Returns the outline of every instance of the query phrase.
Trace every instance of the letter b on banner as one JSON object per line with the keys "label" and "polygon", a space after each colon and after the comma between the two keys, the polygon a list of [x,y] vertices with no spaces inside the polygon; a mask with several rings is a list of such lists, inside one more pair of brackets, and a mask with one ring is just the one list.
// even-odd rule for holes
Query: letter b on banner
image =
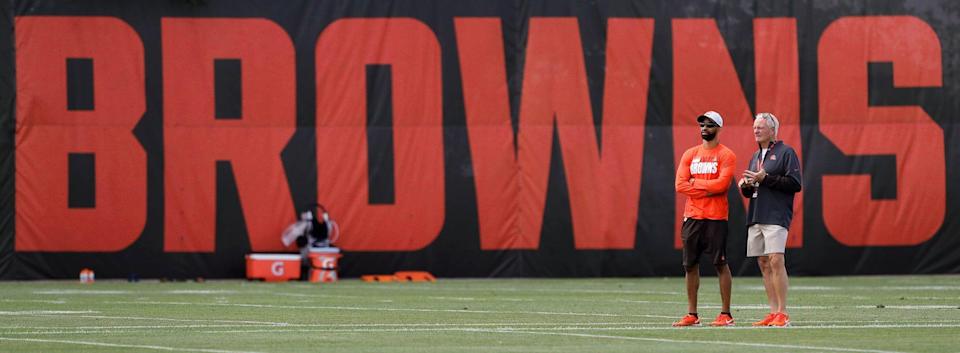
{"label": "letter b on banner", "polygon": [[[16,18],[17,107],[16,152],[16,251],[116,251],[124,249],[139,237],[146,220],[146,155],[131,131],[145,112],[143,50],[140,38],[130,26],[116,18],[96,17],[52,17],[32,16]],[[85,74],[67,76],[72,62],[86,64]],[[86,194],[87,199],[79,206],[70,200],[70,194]],[[73,163],[73,155],[83,155],[88,163]],[[93,180],[86,183],[70,180],[79,175],[78,179]],[[88,190],[81,192],[71,190],[82,186]]]}

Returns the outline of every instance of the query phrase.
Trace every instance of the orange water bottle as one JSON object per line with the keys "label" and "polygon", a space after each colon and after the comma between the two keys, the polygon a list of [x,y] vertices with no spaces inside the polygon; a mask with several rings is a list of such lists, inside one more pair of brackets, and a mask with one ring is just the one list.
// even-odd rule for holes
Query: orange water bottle
{"label": "orange water bottle", "polygon": [[94,271],[88,268],[84,268],[80,271],[79,278],[81,283],[90,284],[88,283],[93,283],[95,280],[95,276]]}

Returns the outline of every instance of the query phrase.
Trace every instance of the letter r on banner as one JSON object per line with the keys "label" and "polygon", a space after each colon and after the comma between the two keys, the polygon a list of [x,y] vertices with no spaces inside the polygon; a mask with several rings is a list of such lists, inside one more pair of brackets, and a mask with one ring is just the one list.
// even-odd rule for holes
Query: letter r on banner
{"label": "letter r on banner", "polygon": [[[294,49],[288,35],[277,24],[264,19],[190,19],[164,18],[162,22],[164,88],[165,194],[165,250],[177,252],[211,252],[215,251],[216,215],[216,166],[217,161],[228,161],[233,169],[251,247],[255,251],[276,251],[284,249],[278,234],[296,218],[280,154],[295,131]],[[241,116],[218,116],[218,87],[215,77],[217,59],[239,64],[240,79],[233,82],[241,87],[228,91],[240,93],[240,107],[226,110]]]}

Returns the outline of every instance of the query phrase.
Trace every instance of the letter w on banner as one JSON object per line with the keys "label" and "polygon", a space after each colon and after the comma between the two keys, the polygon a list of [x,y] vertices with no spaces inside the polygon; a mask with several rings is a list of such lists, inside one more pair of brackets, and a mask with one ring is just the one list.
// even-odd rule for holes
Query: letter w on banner
{"label": "letter w on banner", "polygon": [[[718,111],[724,118],[724,126],[720,138],[721,143],[731,148],[738,157],[737,178],[746,167],[751,155],[758,148],[752,133],[753,114],[744,96],[740,81],[724,41],[714,19],[674,19],[672,25],[674,72],[674,160],[677,161],[686,149],[700,143],[695,127],[695,117],[709,110]],[[754,41],[756,88],[756,112],[773,112],[782,124],[778,137],[794,148],[799,156],[802,151],[799,118],[799,77],[796,20],[792,18],[754,19]],[[802,247],[803,231],[803,192],[795,196],[794,215],[787,247]],[[678,197],[676,202],[675,247],[681,249],[680,222],[683,213],[684,197]],[[742,200],[733,184],[732,191]],[[746,200],[739,207],[747,207]]]}

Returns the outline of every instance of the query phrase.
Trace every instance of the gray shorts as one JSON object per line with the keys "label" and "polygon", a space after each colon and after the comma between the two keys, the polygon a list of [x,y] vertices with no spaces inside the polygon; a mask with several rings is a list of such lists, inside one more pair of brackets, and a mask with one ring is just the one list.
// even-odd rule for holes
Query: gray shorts
{"label": "gray shorts", "polygon": [[763,256],[776,253],[784,253],[788,234],[788,230],[780,225],[764,224],[754,224],[748,227],[747,248],[746,257],[752,257]]}

